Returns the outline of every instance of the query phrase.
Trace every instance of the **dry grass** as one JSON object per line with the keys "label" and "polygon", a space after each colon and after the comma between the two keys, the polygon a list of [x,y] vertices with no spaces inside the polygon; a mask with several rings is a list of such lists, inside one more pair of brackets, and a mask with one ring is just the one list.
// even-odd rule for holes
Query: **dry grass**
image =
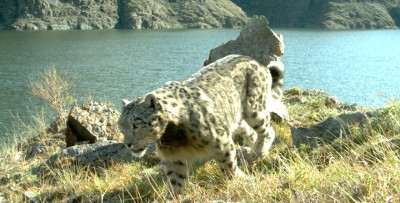
{"label": "dry grass", "polygon": [[[392,99],[386,107],[380,110],[381,116],[362,129],[358,126],[353,126],[350,139],[337,139],[332,144],[313,148],[304,145],[297,147],[291,146],[290,124],[274,124],[279,141],[275,143],[268,157],[253,163],[244,163],[242,169],[248,174],[248,178],[227,180],[222,176],[214,162],[210,161],[195,168],[186,188],[186,195],[175,202],[210,202],[216,200],[222,200],[226,202],[400,202],[400,162],[399,157],[400,137],[400,102]],[[166,189],[162,169],[154,157],[151,162],[144,160],[135,160],[128,162],[105,163],[89,166],[80,165],[70,158],[63,158],[48,166],[45,161],[65,147],[63,134],[55,134],[47,132],[41,127],[36,129],[42,132],[15,147],[10,147],[0,156],[0,196],[11,202],[22,202],[32,200],[39,202],[64,202],[68,200],[80,202],[147,202],[154,201],[165,202]],[[343,104],[328,105],[325,99],[301,98],[302,93],[296,95],[287,95],[287,98],[296,97],[302,100],[301,104],[290,99],[286,100],[291,117],[290,123],[303,126],[309,126],[326,118],[344,112],[337,109]],[[25,153],[32,143],[44,143],[47,147],[44,152],[26,160]],[[302,90],[296,89],[291,91],[297,92]]]}
{"label": "dry grass", "polygon": [[49,104],[51,108],[55,110],[60,118],[65,117],[69,110],[71,105],[76,101],[70,94],[70,90],[74,87],[73,82],[71,82],[72,78],[71,73],[67,74],[61,74],[57,72],[55,65],[51,65],[45,69],[43,73],[37,73],[30,81],[30,93],[41,98]]}
{"label": "dry grass", "polygon": [[[330,145],[313,148],[307,146],[293,147],[290,142],[290,129],[288,125],[276,125],[280,140],[275,144],[267,158],[251,163],[246,164],[243,169],[249,176],[244,179],[225,180],[214,162],[209,162],[196,168],[194,173],[190,178],[186,189],[187,195],[178,201],[190,200],[194,202],[220,200],[228,202],[395,202],[400,201],[400,174],[399,145],[391,144],[391,140],[399,139],[399,103],[395,102],[382,110],[382,117],[378,120],[371,121],[369,129],[363,131],[354,127],[352,139],[345,140],[339,139]],[[24,160],[20,151],[24,151],[29,144],[22,145],[1,157],[0,189],[6,198],[12,202],[22,202],[27,194],[31,194],[38,202],[51,201],[65,201],[71,198],[77,200],[85,202],[99,202],[107,200],[132,202],[165,201],[166,190],[161,165],[147,163],[143,160],[124,163],[107,164],[92,166],[81,166],[68,159],[62,159],[51,166],[43,165],[47,159],[60,148],[55,147],[32,159]],[[34,142],[46,142],[50,144],[48,140],[59,140],[56,145],[63,149],[62,134],[43,134],[36,138]],[[41,166],[45,168],[41,174],[32,173],[32,169]]]}

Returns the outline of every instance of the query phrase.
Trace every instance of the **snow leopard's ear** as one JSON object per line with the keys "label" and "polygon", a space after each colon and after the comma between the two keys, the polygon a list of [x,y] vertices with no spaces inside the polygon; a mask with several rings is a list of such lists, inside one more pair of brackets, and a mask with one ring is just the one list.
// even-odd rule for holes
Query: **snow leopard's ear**
{"label": "snow leopard's ear", "polygon": [[162,111],[162,107],[158,99],[154,94],[148,94],[145,98],[145,99],[144,103],[146,107],[153,109],[155,111]]}
{"label": "snow leopard's ear", "polygon": [[124,107],[130,103],[130,101],[125,99],[122,99],[121,102],[121,106]]}

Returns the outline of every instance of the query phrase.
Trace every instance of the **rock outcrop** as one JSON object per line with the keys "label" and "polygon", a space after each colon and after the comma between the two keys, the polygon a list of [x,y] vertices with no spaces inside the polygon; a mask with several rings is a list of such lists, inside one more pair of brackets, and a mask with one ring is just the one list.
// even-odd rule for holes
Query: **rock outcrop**
{"label": "rock outcrop", "polygon": [[367,124],[368,120],[378,116],[378,112],[357,112],[353,113],[347,114],[342,114],[336,117],[331,117],[319,123],[308,128],[298,127],[294,127],[291,129],[293,144],[298,147],[300,144],[304,144],[316,147],[319,145],[324,144],[330,143],[334,140],[338,138],[347,138],[347,135],[351,132],[350,128],[355,125],[362,127]]}
{"label": "rock outcrop", "polygon": [[363,107],[356,104],[347,104],[340,101],[335,97],[320,89],[301,89],[297,87],[296,87],[289,89],[285,90],[284,95],[284,97],[285,103],[292,104],[304,104],[311,103],[314,101],[323,101],[325,107],[331,108],[335,108],[339,111],[343,111],[352,112],[362,111],[364,109]]}
{"label": "rock outcrop", "polygon": [[336,106],[339,104],[343,104],[343,103],[339,101],[336,97],[331,95],[324,91],[320,89],[308,89],[293,88],[286,90],[284,94],[285,96],[285,101],[288,103],[294,103],[303,104],[309,102],[309,100],[313,99],[314,100],[319,100],[324,101],[325,105],[331,107]]}
{"label": "rock outcrop", "polygon": [[67,147],[75,145],[79,142],[83,142],[94,143],[101,140],[116,140],[121,141],[122,136],[118,128],[117,123],[120,113],[114,109],[110,108],[103,104],[96,102],[89,102],[82,105],[82,107],[73,107],[70,112],[68,116],[67,123],[67,128],[65,132],[66,138]]}
{"label": "rock outcrop", "polygon": [[400,27],[399,14],[400,0],[316,0],[299,0],[295,1],[287,0],[278,1],[272,0],[255,0],[251,1],[243,0],[231,0],[240,6],[249,15],[265,15],[270,21],[272,27],[293,27],[318,28],[341,29],[358,29],[391,28]]}
{"label": "rock outcrop", "polygon": [[25,154],[25,158],[26,160],[34,157],[38,154],[44,153],[46,150],[47,146],[43,143],[35,143],[31,145],[30,145]]}
{"label": "rock outcrop", "polygon": [[93,164],[100,161],[100,162],[123,161],[132,160],[134,157],[132,151],[124,146],[124,144],[111,140],[99,142],[92,144],[88,144],[72,146],[67,148],[62,151],[61,155],[65,157],[72,157],[76,158],[77,162],[84,165],[89,164]]}
{"label": "rock outcrop", "polygon": [[242,30],[236,40],[232,40],[225,43],[218,47],[211,50],[207,61],[205,61],[205,65],[211,63],[219,59],[231,54],[239,54],[249,56],[255,59],[260,63],[264,65],[268,65],[270,61],[279,61],[283,55],[284,51],[283,36],[277,35],[270,29],[268,25],[269,23],[266,17],[262,16],[254,16],[251,20]]}
{"label": "rock outcrop", "polygon": [[[61,155],[63,157],[71,157],[75,158],[78,163],[85,165],[89,164],[106,163],[122,161],[126,161],[133,160],[135,157],[130,149],[126,148],[123,143],[119,143],[113,140],[108,140],[90,144],[76,145],[62,150]],[[146,152],[145,156],[155,151],[155,145],[150,145],[149,149]]]}
{"label": "rock outcrop", "polygon": [[128,28],[126,29],[146,29],[150,28],[154,29],[177,28],[218,28],[225,27],[230,28],[243,26],[248,19],[245,13],[235,4],[228,0],[211,1],[201,0],[143,0],[139,1],[133,0],[27,0],[23,1],[11,0],[2,0],[0,3],[0,29],[29,30],[40,30],[99,29]]}
{"label": "rock outcrop", "polygon": [[[334,144],[346,140],[350,142],[354,141],[357,142],[365,134],[367,134],[374,129],[374,123],[388,123],[387,126],[396,126],[396,123],[387,122],[387,115],[388,110],[380,109],[372,111],[368,111],[363,107],[356,104],[347,104],[340,101],[335,97],[320,89],[301,89],[296,87],[284,91],[284,101],[286,105],[290,106],[292,113],[289,122],[291,129],[291,133],[293,145],[298,146],[302,144],[314,147],[327,144]],[[394,129],[394,127],[387,127]]]}

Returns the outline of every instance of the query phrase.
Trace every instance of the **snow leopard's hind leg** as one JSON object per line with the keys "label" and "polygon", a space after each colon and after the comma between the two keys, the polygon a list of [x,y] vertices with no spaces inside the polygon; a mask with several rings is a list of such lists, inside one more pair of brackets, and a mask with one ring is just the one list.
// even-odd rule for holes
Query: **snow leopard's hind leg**
{"label": "snow leopard's hind leg", "polygon": [[253,67],[255,71],[250,71],[247,78],[247,82],[246,101],[244,109],[244,119],[249,125],[257,134],[257,138],[254,144],[251,149],[250,161],[259,158],[263,158],[267,155],[275,137],[275,133],[271,125],[270,119],[271,121],[270,109],[273,104],[271,87],[272,85],[272,79],[271,75],[267,69],[259,70],[265,68],[259,66]]}

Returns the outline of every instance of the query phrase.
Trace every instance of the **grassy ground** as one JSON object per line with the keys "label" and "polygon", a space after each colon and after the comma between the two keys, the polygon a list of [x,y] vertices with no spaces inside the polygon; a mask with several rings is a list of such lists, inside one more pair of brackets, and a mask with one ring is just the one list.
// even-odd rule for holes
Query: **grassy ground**
{"label": "grassy ground", "polygon": [[[290,126],[286,124],[275,125],[279,140],[275,143],[268,158],[241,166],[250,177],[243,179],[225,180],[218,171],[218,167],[212,161],[196,168],[194,174],[190,177],[185,199],[196,202],[217,200],[251,202],[394,202],[400,201],[400,167],[398,146],[394,145],[395,139],[399,139],[400,103],[395,101],[380,111],[383,113],[379,120],[371,121],[371,125],[366,129],[353,128],[352,139],[335,141],[333,144],[314,148],[303,146],[296,148],[291,145]],[[0,195],[11,202],[21,202],[29,199],[39,201],[66,201],[70,198],[85,202],[100,202],[101,200],[134,202],[163,201],[166,191],[162,170],[155,155],[150,155],[149,161],[139,160],[123,163],[103,164],[92,166],[82,166],[75,164],[73,160],[63,159],[50,166],[45,165],[46,160],[52,155],[65,148],[64,137],[62,133],[55,134],[47,133],[42,129],[33,129],[41,134],[28,141],[5,150],[0,158]],[[307,98],[302,104],[293,102],[287,104],[292,118],[291,122],[307,126],[333,115],[341,113],[335,106],[327,107],[324,101]],[[31,143],[45,143],[48,147],[45,152],[25,161],[24,154]],[[41,166],[46,169],[37,174],[33,169]],[[290,97],[301,97],[299,94]]]}
{"label": "grassy ground", "polygon": [[[226,202],[400,202],[400,164],[399,157],[400,135],[400,102],[395,100],[389,101],[387,106],[381,109],[379,118],[370,121],[368,126],[361,128],[357,125],[351,126],[352,132],[348,139],[337,139],[332,144],[313,148],[306,146],[294,147],[291,143],[290,125],[307,127],[332,116],[347,112],[343,104],[315,95],[304,95],[301,89],[296,88],[286,91],[285,102],[291,115],[290,124],[274,124],[278,138],[267,158],[251,163],[243,163],[241,167],[249,177],[242,179],[225,180],[212,160],[194,168],[194,173],[190,176],[185,197],[175,201],[198,202],[211,202],[215,200],[222,200]],[[59,159],[52,166],[45,163],[50,157],[66,147],[63,133],[48,133],[42,121],[44,116],[36,116],[37,124],[25,126],[25,132],[38,135],[3,147],[0,158],[0,202],[6,200],[10,202],[47,202],[130,202],[144,202],[155,201],[164,202],[166,193],[165,178],[156,155],[152,153],[145,159],[127,162],[105,163],[88,166],[83,166],[68,158]],[[30,145],[35,144],[45,144],[46,149],[41,153],[31,158],[25,158]]]}

